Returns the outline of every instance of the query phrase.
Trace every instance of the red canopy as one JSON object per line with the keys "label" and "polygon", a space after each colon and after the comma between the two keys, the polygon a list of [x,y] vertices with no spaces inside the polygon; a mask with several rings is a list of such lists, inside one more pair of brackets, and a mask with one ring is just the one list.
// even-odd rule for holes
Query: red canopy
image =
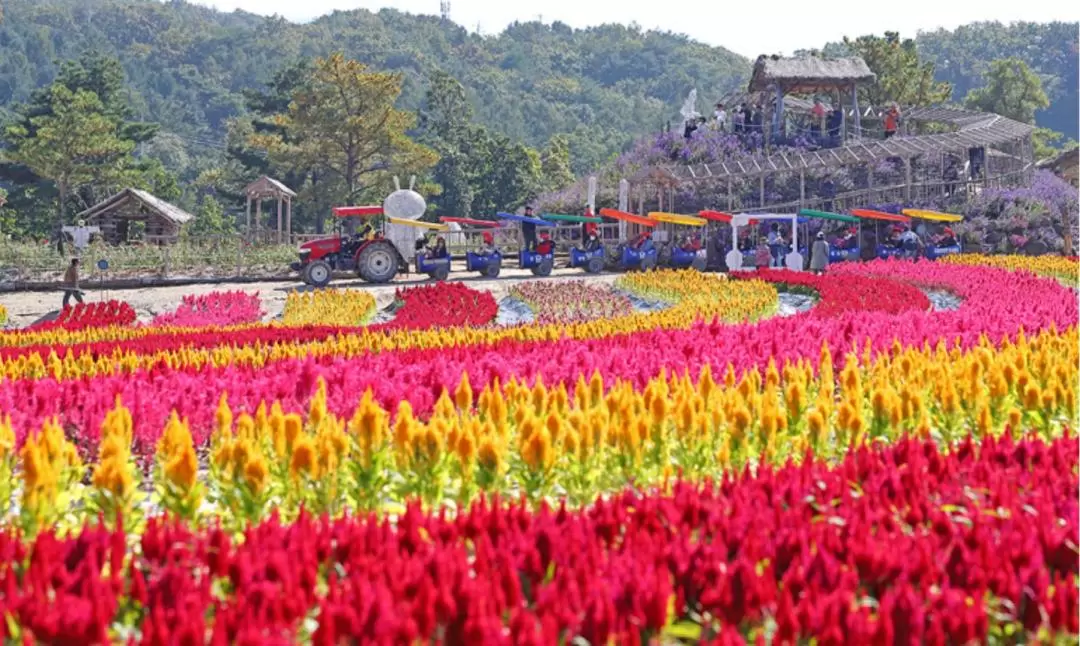
{"label": "red canopy", "polygon": [[868,209],[853,209],[849,212],[854,216],[865,219],[894,222],[910,223],[911,218],[906,216]]}
{"label": "red canopy", "polygon": [[713,210],[699,210],[699,216],[707,220],[725,223],[730,223],[734,219],[732,215],[727,213]]}
{"label": "red canopy", "polygon": [[442,223],[455,223],[468,226],[497,227],[501,226],[498,222],[487,220],[483,220],[464,217],[443,216],[439,218]]}
{"label": "red canopy", "polygon": [[332,207],[332,213],[338,217],[349,217],[353,216],[366,217],[381,215],[383,214],[383,209],[381,205],[370,205],[366,206],[352,206]]}
{"label": "red canopy", "polygon": [[655,227],[657,222],[646,217],[640,216],[630,213],[614,209],[604,208],[600,208],[600,215],[614,219],[650,227]]}

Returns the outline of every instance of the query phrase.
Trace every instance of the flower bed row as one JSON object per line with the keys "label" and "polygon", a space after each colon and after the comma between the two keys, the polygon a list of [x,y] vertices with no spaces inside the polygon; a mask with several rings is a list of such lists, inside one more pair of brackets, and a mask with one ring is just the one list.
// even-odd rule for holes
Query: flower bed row
{"label": "flower bed row", "polygon": [[150,326],[185,327],[212,327],[241,325],[259,321],[263,314],[258,293],[250,294],[240,291],[214,292],[197,296],[188,295],[183,297],[180,305],[174,312],[155,316]]}
{"label": "flower bed row", "polygon": [[[994,345],[1022,329],[1034,333],[1054,327],[1062,331],[1077,324],[1077,303],[1069,290],[1052,281],[995,269],[953,266],[925,262],[865,264],[863,272],[882,271],[911,281],[936,282],[965,299],[956,311],[940,312],[911,311],[901,314],[847,312],[830,318],[804,314],[741,325],[695,323],[675,333],[660,326],[647,328],[648,323],[679,315],[680,307],[638,318],[638,330],[620,330],[614,323],[602,321],[565,328],[543,326],[460,333],[438,330],[401,339],[399,349],[373,354],[347,339],[333,339],[319,352],[270,361],[251,348],[220,351],[221,363],[159,363],[132,374],[98,375],[91,380],[17,379],[0,383],[0,410],[9,411],[21,434],[55,416],[92,439],[118,394],[133,411],[139,436],[156,438],[172,408],[189,417],[196,434],[210,429],[207,414],[224,391],[238,410],[253,412],[262,400],[280,400],[287,410],[305,410],[319,377],[326,381],[331,408],[339,417],[349,414],[356,399],[369,388],[383,408],[392,409],[402,400],[409,400],[417,414],[427,415],[442,392],[454,389],[465,371],[476,388],[515,377],[530,382],[538,378],[551,385],[572,385],[579,376],[599,372],[607,384],[623,378],[640,390],[663,369],[694,374],[707,363],[719,373],[730,363],[736,374],[775,361],[779,364],[805,359],[815,365],[823,342],[835,358],[868,343],[872,355],[943,341],[966,349],[977,346],[984,336]],[[838,271],[835,280],[861,280],[872,287],[875,279],[851,270],[851,276]],[[251,361],[235,361],[238,356],[252,356]]]}
{"label": "flower bed row", "polygon": [[509,295],[525,303],[534,312],[535,322],[541,324],[563,324],[627,316],[633,312],[633,305],[628,297],[616,292],[606,285],[591,285],[581,281],[560,281],[556,282],[527,282],[511,288]]}
{"label": "flower bed row", "polygon": [[376,300],[367,290],[337,290],[319,289],[306,292],[290,291],[287,296],[283,316],[283,323],[288,326],[336,326],[347,327],[365,325],[374,317],[376,310]]}
{"label": "flower bed row", "polygon": [[396,291],[396,301],[400,304],[392,321],[375,327],[380,330],[427,330],[438,327],[466,327],[483,326],[494,320],[498,312],[498,306],[490,292],[474,290],[461,283],[455,282],[420,286]]}
{"label": "flower bed row", "polygon": [[752,278],[783,286],[786,290],[812,293],[818,295],[819,301],[809,314],[818,317],[830,317],[849,312],[880,312],[888,314],[898,314],[911,311],[927,311],[930,307],[930,302],[924,293],[911,284],[883,277],[868,285],[861,273],[846,280],[837,280],[835,275],[827,277],[805,272],[797,272],[785,269],[767,269],[753,272],[735,272],[732,277],[742,279]]}
{"label": "flower bed row", "polygon": [[219,528],[203,530],[152,518],[132,549],[123,531],[90,526],[70,538],[43,531],[31,545],[11,532],[0,533],[1,637],[43,643],[204,643],[285,644],[295,643],[458,644],[646,643],[681,639],[721,644],[818,642],[832,644],[963,644],[1013,640],[1048,643],[1076,637],[1077,625],[1078,452],[1075,436],[1048,443],[1006,438],[965,441],[943,456],[931,442],[904,439],[892,448],[859,449],[834,468],[815,460],[725,478],[717,485],[672,484],[668,494],[627,492],[580,511],[528,511],[523,507],[480,503],[453,517],[424,513],[414,506],[395,522],[368,517],[327,520],[304,515],[287,526],[272,518],[246,531],[241,542]]}
{"label": "flower bed row", "polygon": [[114,300],[91,303],[78,303],[74,306],[65,305],[55,319],[34,324],[27,329],[39,332],[54,330],[77,331],[93,328],[116,326],[129,326],[134,324],[137,316],[133,308],[127,303]]}
{"label": "flower bed row", "polygon": [[1041,275],[1055,277],[1073,287],[1080,279],[1080,260],[1076,257],[1068,257],[1052,255],[1028,256],[1008,255],[957,254],[944,257],[940,261],[953,264],[997,267],[1017,271],[1026,271]]}
{"label": "flower bed row", "polygon": [[[170,336],[156,335],[106,341],[65,348],[46,345],[0,348],[0,374],[12,379],[27,378],[81,379],[87,375],[106,375],[156,369],[165,366],[195,370],[232,365],[258,367],[284,359],[327,356],[350,357],[373,352],[463,346],[493,346],[507,341],[544,342],[565,338],[591,340],[649,330],[688,328],[696,320],[744,321],[756,319],[776,309],[776,290],[760,281],[729,282],[715,278],[688,280],[686,272],[663,272],[649,277],[647,285],[680,284],[685,282],[697,288],[682,295],[671,289],[668,297],[676,299],[676,305],[656,313],[636,313],[614,319],[568,324],[526,325],[504,328],[456,326],[427,332],[400,328],[409,316],[367,328],[252,326],[222,330],[178,331]],[[479,310],[471,315],[482,321],[487,315]],[[101,332],[112,336],[119,328],[110,328]],[[479,292],[465,293],[465,302]],[[407,300],[414,298],[411,290],[405,292]]]}

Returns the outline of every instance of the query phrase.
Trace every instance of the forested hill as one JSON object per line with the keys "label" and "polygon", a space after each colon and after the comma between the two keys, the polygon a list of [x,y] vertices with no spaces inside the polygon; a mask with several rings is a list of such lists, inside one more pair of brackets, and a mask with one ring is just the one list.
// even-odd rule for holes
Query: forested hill
{"label": "forested hill", "polygon": [[944,30],[920,33],[916,39],[919,55],[934,63],[937,78],[953,84],[953,98],[961,102],[969,91],[978,87],[985,81],[984,76],[993,60],[1014,57],[1025,61],[1041,78],[1050,103],[1050,107],[1036,114],[1037,125],[1064,133],[1074,139],[1078,138],[1078,110],[1080,106],[1080,79],[1078,59],[1078,23],[1016,23],[1008,26],[993,22],[968,24],[952,31]]}
{"label": "forested hill", "polygon": [[422,102],[426,75],[437,67],[454,75],[468,90],[479,121],[517,140],[541,147],[555,133],[567,133],[577,170],[592,168],[644,132],[655,131],[674,115],[689,89],[696,86],[703,99],[726,92],[745,82],[750,68],[746,59],[724,49],[700,44],[681,36],[613,25],[578,31],[564,25],[515,24],[497,36],[480,36],[436,17],[407,15],[393,10],[336,12],[304,25],[237,12],[224,13],[179,1],[162,4],[153,0],[5,0],[0,35],[0,107],[26,99],[34,88],[52,81],[58,59],[73,58],[89,47],[120,57],[142,114],[190,142],[222,141],[226,120],[243,109],[242,90],[260,87],[285,63],[338,50],[375,68],[404,72],[402,107],[414,109]]}
{"label": "forested hill", "polygon": [[[702,110],[710,99],[745,83],[751,62],[725,49],[707,46],[677,35],[612,25],[577,31],[561,24],[517,23],[496,36],[481,36],[434,17],[406,15],[393,10],[336,12],[304,25],[239,12],[223,13],[177,0],[3,0],[0,27],[0,110],[26,99],[34,89],[51,82],[60,60],[74,58],[89,48],[120,58],[133,91],[131,102],[138,117],[162,124],[161,132],[179,135],[185,159],[221,149],[227,120],[245,110],[243,91],[261,87],[284,63],[337,50],[379,69],[402,71],[404,75],[402,107],[413,109],[421,105],[427,73],[438,67],[462,81],[475,108],[477,120],[513,138],[539,148],[555,133],[567,133],[575,172],[593,169],[642,133],[653,132],[675,116],[689,88],[697,87]],[[919,50],[936,64],[939,78],[953,82],[957,101],[979,83],[989,61],[1008,56],[1020,56],[1042,76],[1053,105],[1039,115],[1039,124],[1076,135],[1077,86],[1076,23],[1044,25],[981,24],[919,35]]]}

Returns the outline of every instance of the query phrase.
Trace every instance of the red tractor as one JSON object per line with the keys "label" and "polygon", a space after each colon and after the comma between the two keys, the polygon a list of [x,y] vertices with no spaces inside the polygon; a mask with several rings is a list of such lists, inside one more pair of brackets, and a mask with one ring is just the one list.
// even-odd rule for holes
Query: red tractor
{"label": "red tractor", "polygon": [[[419,253],[418,238],[422,238],[422,229],[446,230],[446,226],[415,221],[426,211],[426,204],[421,195],[409,189],[403,190],[399,188],[387,197],[383,205],[336,207],[332,211],[336,218],[359,217],[364,222],[356,234],[347,234],[340,225],[336,226],[339,235],[303,243],[299,248],[299,261],[292,264],[290,268],[299,272],[304,283],[320,288],[329,283],[334,271],[355,271],[360,278],[372,283],[385,283],[390,281],[400,272],[408,272],[412,260],[417,259],[419,272],[428,274],[437,279],[445,279],[449,271],[449,263],[432,268]],[[387,218],[382,231],[377,231],[370,220],[381,215]]]}

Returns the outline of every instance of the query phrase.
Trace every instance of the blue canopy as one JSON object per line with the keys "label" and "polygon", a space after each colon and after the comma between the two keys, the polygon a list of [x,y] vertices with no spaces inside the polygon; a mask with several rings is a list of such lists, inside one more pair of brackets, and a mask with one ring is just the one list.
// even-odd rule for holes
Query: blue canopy
{"label": "blue canopy", "polygon": [[534,225],[550,227],[555,226],[553,223],[536,217],[500,212],[496,215],[502,219],[534,224]]}

